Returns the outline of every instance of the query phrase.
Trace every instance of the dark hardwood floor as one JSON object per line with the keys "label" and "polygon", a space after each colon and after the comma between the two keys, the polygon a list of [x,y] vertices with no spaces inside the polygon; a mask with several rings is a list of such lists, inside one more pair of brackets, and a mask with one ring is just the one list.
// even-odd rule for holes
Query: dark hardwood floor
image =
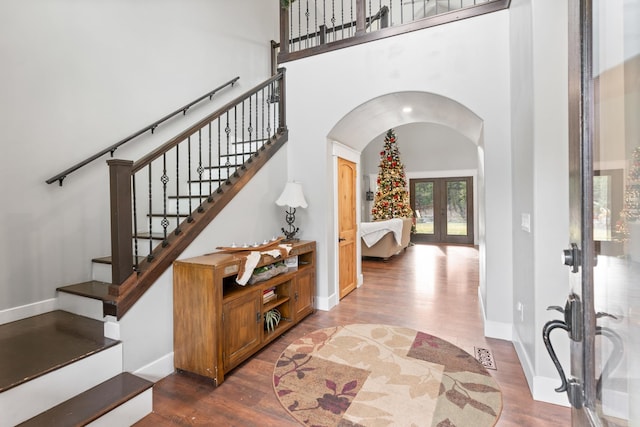
{"label": "dark hardwood floor", "polygon": [[497,427],[570,426],[570,409],[559,406],[533,401],[515,351],[511,342],[484,337],[481,312],[478,299],[478,251],[472,247],[455,246],[418,245],[409,247],[404,253],[385,262],[367,259],[363,263],[364,284],[347,296],[330,312],[318,311],[309,317],[226,376],[224,383],[216,389],[210,382],[174,373],[154,385],[154,412],[139,422],[135,426],[294,426],[299,425],[281,406],[272,389],[272,372],[275,361],[291,341],[307,333],[320,328],[349,323],[374,323],[398,325],[434,334],[472,352],[474,346],[492,349],[497,369],[489,371],[499,383],[503,393],[503,410]]}

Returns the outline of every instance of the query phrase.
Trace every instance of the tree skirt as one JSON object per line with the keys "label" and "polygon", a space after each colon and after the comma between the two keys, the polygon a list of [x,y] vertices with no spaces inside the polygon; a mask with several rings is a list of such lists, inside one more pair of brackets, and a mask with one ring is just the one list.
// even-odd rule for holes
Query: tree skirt
{"label": "tree skirt", "polygon": [[494,426],[502,410],[502,394],[496,382],[487,371],[474,357],[448,342],[431,335],[406,328],[373,324],[353,324],[317,330],[293,342],[281,355],[275,366],[273,380],[275,392],[285,409],[302,424],[313,426],[393,426],[473,427]]}

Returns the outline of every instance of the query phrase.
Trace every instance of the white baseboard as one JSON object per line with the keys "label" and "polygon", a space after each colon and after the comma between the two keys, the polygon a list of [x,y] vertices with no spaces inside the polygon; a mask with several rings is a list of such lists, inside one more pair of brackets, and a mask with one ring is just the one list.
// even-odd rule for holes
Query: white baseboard
{"label": "white baseboard", "polygon": [[41,314],[50,312],[58,309],[58,302],[57,298],[53,298],[21,306],[11,308],[4,310],[0,310],[0,324],[4,324],[34,316]]}
{"label": "white baseboard", "polygon": [[486,313],[484,307],[484,303],[480,289],[478,286],[478,301],[480,305],[483,321],[484,329],[484,333],[485,337],[500,339],[509,341],[513,341],[513,327],[512,323],[499,322],[495,321],[487,320]]}
{"label": "white baseboard", "polygon": [[559,377],[555,378],[551,378],[538,376],[533,377],[533,399],[535,400],[567,407],[570,407],[566,392],[559,393],[554,390],[561,385],[561,381]]}
{"label": "white baseboard", "polygon": [[514,330],[513,337],[513,344],[522,367],[533,399],[535,400],[567,407],[569,406],[568,398],[566,393],[558,393],[554,391],[561,383],[560,378],[551,378],[539,376],[535,374],[535,370],[530,358],[525,350],[517,331]]}
{"label": "white baseboard", "polygon": [[338,298],[336,294],[334,294],[328,297],[317,297],[316,295],[315,302],[315,308],[319,310],[328,311],[334,307],[338,304]]}
{"label": "white baseboard", "polygon": [[484,331],[485,337],[500,339],[509,341],[513,341],[513,325],[510,323],[492,321],[484,319]]}
{"label": "white baseboard", "polygon": [[149,381],[156,382],[165,377],[171,374],[175,371],[174,364],[174,353],[172,352],[144,366],[133,372],[135,374]]}
{"label": "white baseboard", "polygon": [[535,371],[532,363],[522,344],[522,341],[517,331],[514,329],[513,338],[513,344],[521,366],[522,367],[530,390],[533,396],[533,386],[535,374]]}

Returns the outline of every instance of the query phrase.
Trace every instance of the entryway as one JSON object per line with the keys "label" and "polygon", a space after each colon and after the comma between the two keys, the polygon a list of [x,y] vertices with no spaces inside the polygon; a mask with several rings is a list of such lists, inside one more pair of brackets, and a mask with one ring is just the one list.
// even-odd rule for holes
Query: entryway
{"label": "entryway", "polygon": [[416,220],[416,229],[411,238],[413,243],[448,243],[473,244],[474,239],[473,214],[473,177],[447,177],[445,178],[433,178],[411,179],[409,183],[410,191],[410,201]]}

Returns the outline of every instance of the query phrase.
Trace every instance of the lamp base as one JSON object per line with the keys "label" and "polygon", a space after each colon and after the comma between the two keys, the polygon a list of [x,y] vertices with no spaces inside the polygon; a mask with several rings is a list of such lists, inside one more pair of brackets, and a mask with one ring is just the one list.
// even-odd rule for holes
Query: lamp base
{"label": "lamp base", "polygon": [[289,229],[285,230],[284,226],[281,230],[285,236],[285,241],[294,242],[300,239],[294,237],[300,229],[294,225],[295,220],[295,216],[296,208],[291,208],[286,211],[286,215],[285,219]]}

